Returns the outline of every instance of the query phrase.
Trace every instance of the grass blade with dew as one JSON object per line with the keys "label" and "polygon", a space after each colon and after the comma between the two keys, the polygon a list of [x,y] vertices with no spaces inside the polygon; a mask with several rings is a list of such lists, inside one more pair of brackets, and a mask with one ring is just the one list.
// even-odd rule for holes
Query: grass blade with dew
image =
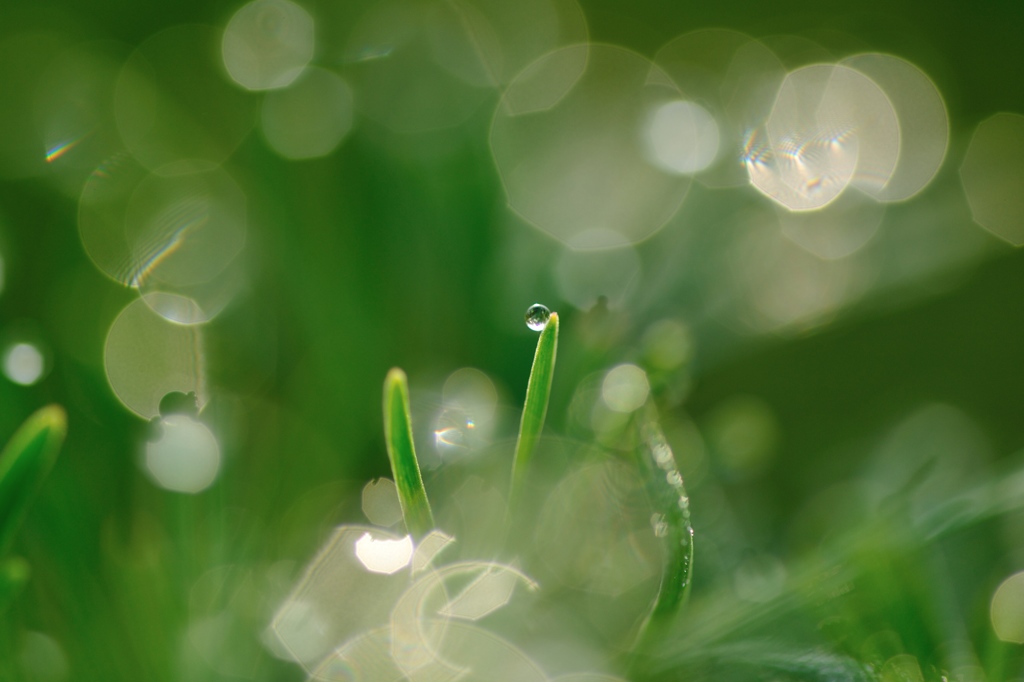
{"label": "grass blade with dew", "polygon": [[12,437],[0,455],[0,557],[6,552],[29,506],[55,462],[66,433],[66,414],[60,406],[52,405],[41,409],[31,415]]}
{"label": "grass blade with dew", "polygon": [[515,509],[522,491],[530,461],[544,425],[550,394],[556,357],[559,320],[558,313],[552,313],[540,334],[529,379],[514,457],[509,502],[509,509]]}
{"label": "grass blade with dew", "polygon": [[694,554],[693,530],[691,523],[688,497],[672,451],[658,423],[655,409],[650,404],[640,423],[640,439],[637,458],[641,476],[654,511],[652,522],[656,536],[661,539],[665,550],[665,563],[661,584],[648,616],[638,632],[638,649],[642,649],[648,638],[662,631],[669,624],[688,597],[691,585]]}
{"label": "grass blade with dew", "polygon": [[384,388],[384,418],[386,446],[403,514],[408,532],[418,540],[434,529],[434,520],[422,480],[421,472],[415,452],[411,424],[407,378],[400,368],[392,368],[386,376]]}

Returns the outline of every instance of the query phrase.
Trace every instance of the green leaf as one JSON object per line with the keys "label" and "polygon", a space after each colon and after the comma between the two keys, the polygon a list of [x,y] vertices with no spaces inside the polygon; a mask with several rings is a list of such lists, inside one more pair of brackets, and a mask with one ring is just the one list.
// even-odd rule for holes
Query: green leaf
{"label": "green leaf", "polygon": [[421,538],[434,529],[434,520],[423,484],[419,465],[415,452],[410,417],[407,378],[400,368],[392,368],[385,379],[384,394],[384,419],[387,450],[407,529],[415,538]]}
{"label": "green leaf", "polygon": [[53,466],[66,433],[66,414],[61,406],[51,405],[37,411],[15,432],[0,456],[0,557],[6,552],[27,511],[28,506],[40,489],[45,478]]}
{"label": "green leaf", "polygon": [[544,426],[551,388],[556,357],[559,320],[558,313],[552,313],[539,338],[530,375],[514,457],[511,486],[509,501],[510,509],[514,509],[522,490],[533,453]]}
{"label": "green leaf", "polygon": [[16,598],[30,578],[31,572],[28,562],[20,557],[12,557],[0,562],[0,614]]}

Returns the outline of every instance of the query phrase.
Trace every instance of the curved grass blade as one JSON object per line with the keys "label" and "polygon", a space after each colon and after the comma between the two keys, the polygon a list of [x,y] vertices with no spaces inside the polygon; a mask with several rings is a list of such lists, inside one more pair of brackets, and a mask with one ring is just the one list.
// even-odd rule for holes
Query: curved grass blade
{"label": "curved grass blade", "polygon": [[551,388],[556,357],[559,320],[557,313],[551,313],[549,320],[540,334],[529,379],[514,458],[509,503],[511,509],[515,508],[524,483],[531,458],[537,442],[544,426]]}
{"label": "curved grass blade", "polygon": [[434,527],[434,521],[423,483],[414,447],[410,417],[407,378],[400,368],[392,368],[386,376],[384,388],[384,419],[386,446],[407,529],[416,539],[426,536]]}
{"label": "curved grass blade", "polygon": [[12,557],[0,562],[0,614],[16,598],[29,580],[31,573],[30,567],[27,561],[20,557]]}
{"label": "curved grass blade", "polygon": [[661,631],[669,624],[688,597],[691,585],[694,554],[693,530],[691,523],[688,497],[672,451],[659,426],[652,406],[641,429],[641,439],[638,465],[649,498],[655,513],[652,519],[656,535],[662,540],[665,551],[665,564],[660,587],[646,622],[642,625],[637,640],[641,645],[652,633]]}
{"label": "curved grass blade", "polygon": [[5,553],[32,500],[38,492],[45,478],[53,466],[66,433],[66,414],[60,406],[52,405],[36,411],[14,434],[0,455],[0,557]]}

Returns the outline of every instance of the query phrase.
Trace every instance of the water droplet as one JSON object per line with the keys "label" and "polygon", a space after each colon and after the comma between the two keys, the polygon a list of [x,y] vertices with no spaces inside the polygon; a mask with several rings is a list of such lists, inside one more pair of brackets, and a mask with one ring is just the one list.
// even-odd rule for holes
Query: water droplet
{"label": "water droplet", "polygon": [[528,327],[534,331],[542,331],[546,326],[550,317],[550,312],[548,308],[543,305],[538,303],[530,306],[527,310],[525,316],[525,320]]}
{"label": "water droplet", "polygon": [[663,514],[653,513],[650,520],[656,537],[664,537],[668,535],[669,526]]}
{"label": "water droplet", "polygon": [[683,482],[680,473],[676,470],[670,470],[666,475],[666,480],[668,484],[674,487],[678,487],[682,485]]}
{"label": "water droplet", "polygon": [[662,442],[661,443],[657,443],[652,446],[652,451],[657,464],[660,468],[665,469],[672,468],[674,465],[674,457],[671,449],[666,443]]}

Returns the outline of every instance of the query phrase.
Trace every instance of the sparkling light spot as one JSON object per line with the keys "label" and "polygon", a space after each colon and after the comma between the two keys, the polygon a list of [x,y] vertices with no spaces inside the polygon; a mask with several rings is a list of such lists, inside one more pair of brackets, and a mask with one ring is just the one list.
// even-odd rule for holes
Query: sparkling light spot
{"label": "sparkling light spot", "polygon": [[194,494],[204,490],[214,483],[219,473],[221,461],[220,447],[214,435],[206,425],[184,414],[174,414],[160,420],[161,437],[154,442],[147,443],[145,447],[145,460],[146,470],[157,485],[170,491]]}
{"label": "sparkling light spot", "polygon": [[355,543],[355,555],[367,570],[376,573],[392,575],[410,564],[414,549],[411,536],[406,536],[398,540],[376,539],[368,532],[362,535]]}
{"label": "sparkling light spot", "polygon": [[605,377],[602,386],[602,397],[608,408],[616,412],[625,413],[633,412],[646,402],[650,390],[650,386],[645,371],[633,364],[622,364],[609,371]]}
{"label": "sparkling light spot", "polygon": [[893,106],[883,90],[867,76],[849,67],[827,64],[815,64],[792,71],[782,83],[771,114],[762,133],[754,136],[744,159],[753,186],[788,209],[798,211],[820,209],[834,200],[851,184],[867,191],[877,191],[884,187],[893,173],[899,153],[899,125]]}
{"label": "sparkling light spot", "polygon": [[713,164],[717,157],[720,143],[719,128],[713,117],[702,107],[696,103],[683,100],[675,100],[659,106],[653,114],[646,131],[646,141],[651,162],[670,173],[693,174],[701,172]]}
{"label": "sparkling light spot", "polygon": [[42,376],[45,369],[45,358],[37,347],[29,343],[20,342],[10,346],[4,356],[3,366],[5,375],[12,381],[23,386],[34,385]]}

